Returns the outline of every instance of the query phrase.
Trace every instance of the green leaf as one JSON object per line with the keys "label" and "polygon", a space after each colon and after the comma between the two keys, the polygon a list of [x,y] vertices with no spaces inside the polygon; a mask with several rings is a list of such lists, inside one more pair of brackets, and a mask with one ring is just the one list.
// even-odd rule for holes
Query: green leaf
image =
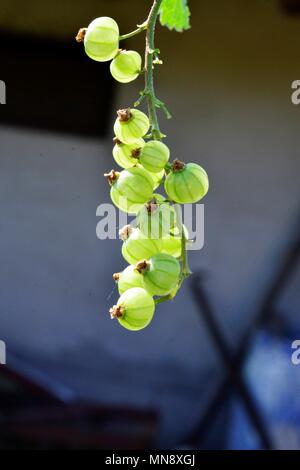
{"label": "green leaf", "polygon": [[174,29],[180,32],[186,29],[190,29],[190,11],[188,5],[188,0],[163,0],[160,10],[160,21],[163,26],[167,26],[170,30]]}

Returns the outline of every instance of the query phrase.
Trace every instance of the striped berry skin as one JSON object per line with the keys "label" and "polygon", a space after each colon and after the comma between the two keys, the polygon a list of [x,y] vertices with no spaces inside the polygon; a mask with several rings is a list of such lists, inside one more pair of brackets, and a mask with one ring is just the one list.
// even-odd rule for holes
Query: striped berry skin
{"label": "striped berry skin", "polygon": [[175,257],[175,258],[179,258],[181,255],[181,238],[172,236],[168,236],[170,237],[164,237],[162,240],[162,253],[165,253]]}
{"label": "striped berry skin", "polygon": [[[139,160],[138,160],[140,152],[145,143],[144,139],[138,139],[135,143],[131,144],[125,144],[117,140],[117,141],[113,149],[113,155],[114,159],[119,166],[126,169],[136,165]],[[136,154],[136,157],[132,156]]]}
{"label": "striped berry skin", "polygon": [[151,295],[163,296],[168,294],[175,288],[179,281],[180,271],[180,264],[178,260],[172,256],[167,254],[160,253],[151,257],[148,262],[141,262],[137,263],[137,269],[143,273],[144,287]]}
{"label": "striped berry skin", "polygon": [[[169,254],[175,257],[175,258],[179,258],[181,256],[182,246],[182,238],[181,233],[176,225],[173,230],[170,231],[170,236],[167,236],[163,237],[162,242],[162,252],[165,253]],[[191,245],[192,241],[189,240],[189,233],[187,228],[183,223],[182,227],[186,240],[186,246],[187,246]]]}
{"label": "striped berry skin", "polygon": [[127,239],[124,237],[122,248],[122,254],[124,258],[129,264],[133,264],[135,265],[138,261],[151,258],[154,255],[160,252],[162,247],[162,239],[152,239],[148,238],[137,228],[130,228]]}
{"label": "striped berry skin", "polygon": [[137,218],[138,226],[145,236],[153,238],[160,238],[165,236],[169,234],[170,230],[174,228],[176,217],[174,207],[168,202],[159,201],[161,199],[154,197],[144,205],[138,213]]}
{"label": "striped berry skin", "polygon": [[152,140],[146,143],[142,149],[139,160],[145,169],[153,173],[158,173],[162,171],[168,161],[170,156],[170,152],[168,147],[163,143],[159,141]]}
{"label": "striped berry skin", "polygon": [[133,167],[122,171],[118,175],[117,179],[112,184],[110,195],[114,204],[122,210],[129,213],[136,214],[140,209],[142,205],[150,199],[153,193],[154,183],[150,174],[142,168],[137,167]]}
{"label": "striped berry skin", "polygon": [[[165,170],[160,171],[162,172],[156,173],[148,172],[150,176],[151,176],[154,183],[154,190],[159,187],[165,175]],[[145,168],[141,166],[143,165],[137,165],[143,168]]]}
{"label": "striped berry skin", "polygon": [[183,164],[174,166],[176,161],[173,164],[173,169],[167,176],[164,184],[166,193],[170,199],[181,204],[186,203],[194,203],[202,199],[207,193],[209,186],[209,182],[207,174],[202,167],[194,163]]}
{"label": "striped berry skin", "polygon": [[114,127],[114,131],[116,136],[121,142],[129,144],[135,143],[139,139],[143,137],[148,132],[150,125],[149,120],[147,115],[137,109],[131,109],[118,110],[118,117],[115,122]]}
{"label": "striped berry skin", "polygon": [[118,290],[120,295],[126,291],[131,288],[138,287],[143,287],[143,276],[136,269],[134,265],[129,265],[120,273],[114,275],[114,279],[116,280],[118,286]]}
{"label": "striped berry skin", "polygon": [[137,331],[142,329],[149,325],[153,317],[155,310],[155,304],[151,295],[144,289],[139,287],[135,287],[124,292],[120,297],[116,305],[110,309],[111,318],[116,318],[123,327],[132,331]]}
{"label": "striped berry skin", "polygon": [[128,83],[136,79],[139,75],[141,71],[142,59],[139,53],[135,51],[131,51],[121,50],[111,63],[110,66],[110,70],[112,75],[118,82],[123,83]]}
{"label": "striped berry skin", "polygon": [[86,54],[92,59],[99,62],[109,61],[117,55],[119,48],[119,31],[118,24],[111,17],[99,17],[91,22],[86,31],[84,39],[84,45]]}

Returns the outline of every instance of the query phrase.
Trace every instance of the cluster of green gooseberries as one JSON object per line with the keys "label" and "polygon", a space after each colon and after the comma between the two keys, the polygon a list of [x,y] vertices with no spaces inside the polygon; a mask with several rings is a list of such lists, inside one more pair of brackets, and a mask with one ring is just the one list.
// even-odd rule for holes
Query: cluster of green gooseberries
{"label": "cluster of green gooseberries", "polygon": [[[151,124],[147,115],[143,112],[134,108],[119,109],[114,126],[114,145],[112,153],[115,161],[121,170],[112,170],[105,175],[110,185],[110,195],[113,202],[120,210],[136,216],[136,226],[127,225],[120,230],[120,238],[122,242],[122,254],[128,265],[122,272],[114,274],[113,278],[117,284],[120,297],[117,303],[110,310],[111,318],[116,318],[122,326],[130,330],[142,330],[152,321],[156,304],[164,297],[173,298],[181,284],[183,272],[182,268],[185,244],[189,237],[186,227],[182,224],[180,214],[177,209],[177,204],[194,203],[203,198],[207,192],[209,185],[207,173],[202,167],[194,163],[184,163],[176,159],[170,164],[170,149],[160,140],[155,140],[149,131]],[[141,70],[141,58],[136,51],[119,51],[119,29],[117,24],[111,17],[96,18],[85,30],[80,30],[76,40],[83,40],[87,55],[98,62],[112,60],[110,67],[112,75],[120,82],[128,82],[136,78]],[[163,183],[166,197],[155,191]]]}
{"label": "cluster of green gooseberries", "polygon": [[142,59],[139,53],[135,51],[130,51],[119,49],[119,27],[115,20],[109,17],[102,17],[94,19],[87,28],[81,28],[76,38],[78,42],[84,42],[85,53],[92,59],[99,62],[111,61],[110,70],[113,77],[118,81],[122,83],[128,83],[136,79],[141,72],[142,66]]}

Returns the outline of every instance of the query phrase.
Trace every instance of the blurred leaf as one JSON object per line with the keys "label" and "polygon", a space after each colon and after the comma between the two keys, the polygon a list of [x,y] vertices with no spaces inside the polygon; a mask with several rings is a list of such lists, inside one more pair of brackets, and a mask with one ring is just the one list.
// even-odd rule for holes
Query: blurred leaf
{"label": "blurred leaf", "polygon": [[163,0],[160,11],[160,21],[163,26],[167,26],[170,30],[174,29],[179,32],[190,28],[190,11],[188,5],[188,0]]}

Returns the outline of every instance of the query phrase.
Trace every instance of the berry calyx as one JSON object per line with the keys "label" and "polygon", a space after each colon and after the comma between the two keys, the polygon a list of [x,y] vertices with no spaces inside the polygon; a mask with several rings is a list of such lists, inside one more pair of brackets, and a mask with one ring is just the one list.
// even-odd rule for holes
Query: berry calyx
{"label": "berry calyx", "polygon": [[118,178],[119,176],[119,172],[117,172],[113,169],[108,173],[104,173],[104,177],[106,177],[110,186],[112,186]]}
{"label": "berry calyx", "polygon": [[142,329],[149,325],[153,317],[155,309],[154,301],[151,295],[143,288],[139,287],[135,287],[127,290],[121,295],[116,305],[110,309],[110,314],[112,319],[117,319],[122,326],[127,329],[133,331],[137,331]]}
{"label": "berry calyx", "polygon": [[109,311],[111,318],[112,319],[117,318],[121,318],[123,315],[125,310],[123,306],[119,305],[114,305]]}
{"label": "berry calyx", "polygon": [[178,172],[184,169],[185,167],[185,163],[184,163],[177,159],[176,159],[172,162],[171,169],[174,172]]}
{"label": "berry calyx", "polygon": [[120,122],[125,122],[129,121],[132,116],[131,109],[129,108],[125,108],[117,111],[117,115]]}
{"label": "berry calyx", "polygon": [[85,50],[86,54],[92,59],[101,62],[112,60],[117,55],[119,48],[119,31],[118,24],[111,17],[99,17],[91,22],[85,32],[82,31],[78,36],[81,41],[83,36]]}
{"label": "berry calyx", "polygon": [[141,57],[139,53],[135,51],[131,51],[121,50],[113,60],[110,65],[110,70],[113,77],[119,82],[124,83],[128,83],[136,79],[139,75],[141,71],[142,61]]}
{"label": "berry calyx", "polygon": [[78,43],[83,42],[84,40],[85,35],[87,30],[87,28],[80,28],[75,38]]}

